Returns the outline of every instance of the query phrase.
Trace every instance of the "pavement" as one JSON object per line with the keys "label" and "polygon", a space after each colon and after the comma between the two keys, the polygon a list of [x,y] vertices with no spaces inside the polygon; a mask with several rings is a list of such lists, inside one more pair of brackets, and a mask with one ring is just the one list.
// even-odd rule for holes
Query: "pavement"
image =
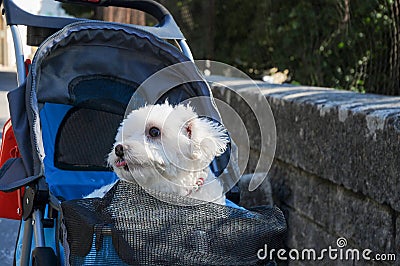
{"label": "pavement", "polygon": [[[13,257],[15,244],[18,232],[19,225],[19,221],[1,218],[0,219],[0,265],[5,266],[12,265],[13,261]],[[9,118],[8,103],[6,95],[9,91],[17,86],[16,77],[16,73],[11,69],[6,69],[0,68],[0,131],[2,131],[3,123]]]}

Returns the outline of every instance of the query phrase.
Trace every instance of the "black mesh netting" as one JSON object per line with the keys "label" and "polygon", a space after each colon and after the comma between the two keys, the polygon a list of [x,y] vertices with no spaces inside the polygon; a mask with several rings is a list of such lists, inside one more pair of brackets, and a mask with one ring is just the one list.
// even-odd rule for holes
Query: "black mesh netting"
{"label": "black mesh netting", "polygon": [[[73,170],[108,170],[106,158],[113,145],[115,133],[123,118],[123,115],[116,114],[109,112],[83,108],[73,107],[67,114],[63,120],[58,131],[55,146],[54,165],[60,169]],[[101,143],[104,145],[97,145]]]}
{"label": "black mesh netting", "polygon": [[[286,230],[286,224],[282,213],[278,208],[270,207],[260,207],[252,211],[248,211],[209,203],[192,205],[199,202],[192,199],[154,192],[151,196],[139,186],[121,181],[102,199],[85,199],[62,202],[64,237],[64,246],[66,253],[66,258],[71,265],[263,265],[268,263],[257,258],[257,252],[267,245],[268,249],[281,247],[283,237]],[[171,204],[179,201],[179,205]]]}

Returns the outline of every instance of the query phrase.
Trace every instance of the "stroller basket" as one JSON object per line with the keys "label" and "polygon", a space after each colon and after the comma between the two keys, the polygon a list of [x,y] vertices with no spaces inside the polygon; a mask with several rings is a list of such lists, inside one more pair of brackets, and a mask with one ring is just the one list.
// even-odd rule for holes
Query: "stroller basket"
{"label": "stroller basket", "polygon": [[[71,265],[261,265],[265,265],[268,261],[261,261],[257,256],[257,252],[266,245],[271,249],[279,248],[286,228],[283,215],[279,209],[271,207],[260,208],[254,211],[250,211],[197,201],[193,199],[159,193],[154,191],[149,194],[139,186],[131,183],[120,181],[106,195],[103,199],[85,199],[62,202],[64,237],[63,245],[66,252],[66,258]],[[176,200],[180,205],[173,204]]]}

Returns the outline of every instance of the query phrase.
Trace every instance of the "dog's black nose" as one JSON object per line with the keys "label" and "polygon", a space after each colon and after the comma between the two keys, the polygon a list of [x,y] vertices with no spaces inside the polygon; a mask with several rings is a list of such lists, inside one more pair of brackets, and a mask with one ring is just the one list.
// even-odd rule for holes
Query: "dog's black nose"
{"label": "dog's black nose", "polygon": [[123,146],[120,144],[118,144],[115,148],[115,154],[119,157],[123,157],[124,155]]}

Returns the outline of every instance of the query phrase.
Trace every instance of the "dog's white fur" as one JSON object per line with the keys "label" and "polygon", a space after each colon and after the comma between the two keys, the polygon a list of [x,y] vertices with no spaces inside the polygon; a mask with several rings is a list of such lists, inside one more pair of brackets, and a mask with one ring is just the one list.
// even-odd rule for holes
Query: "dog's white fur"
{"label": "dog's white fur", "polygon": [[[173,106],[167,102],[159,105],[149,105],[133,111],[124,120],[118,130],[113,148],[108,157],[108,162],[120,179],[130,182],[135,182],[146,188],[167,193],[171,193],[225,205],[225,197],[222,186],[209,169],[209,165],[215,157],[220,155],[226,150],[229,139],[226,130],[220,125],[205,118],[199,117],[190,106],[181,104]],[[98,190],[87,197],[93,197],[99,194]],[[121,149],[124,156],[117,156],[121,155]]]}

